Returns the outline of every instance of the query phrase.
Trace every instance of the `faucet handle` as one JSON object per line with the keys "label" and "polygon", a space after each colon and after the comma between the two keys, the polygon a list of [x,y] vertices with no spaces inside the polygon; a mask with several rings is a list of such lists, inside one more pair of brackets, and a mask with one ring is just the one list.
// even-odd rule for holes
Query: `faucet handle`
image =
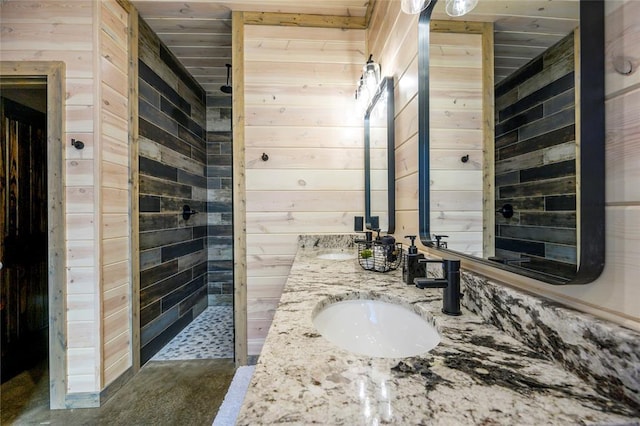
{"label": "faucet handle", "polygon": [[417,237],[416,235],[408,235],[404,236],[405,239],[409,239],[410,241],[411,247],[414,247],[415,245],[415,241]]}
{"label": "faucet handle", "polygon": [[440,241],[444,238],[449,238],[449,236],[447,235],[438,235],[434,234],[434,237],[436,241],[436,248],[447,248],[447,243],[444,241]]}

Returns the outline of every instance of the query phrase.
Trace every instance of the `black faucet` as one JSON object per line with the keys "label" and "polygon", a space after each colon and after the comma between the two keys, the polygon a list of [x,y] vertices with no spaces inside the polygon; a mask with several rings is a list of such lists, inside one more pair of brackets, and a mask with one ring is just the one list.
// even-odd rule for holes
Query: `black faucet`
{"label": "black faucet", "polygon": [[456,316],[461,315],[460,304],[461,293],[460,292],[460,261],[451,259],[436,260],[424,259],[419,259],[418,263],[441,263],[443,268],[443,278],[415,278],[414,283],[419,289],[430,288],[443,288],[443,305],[442,312],[448,315]]}

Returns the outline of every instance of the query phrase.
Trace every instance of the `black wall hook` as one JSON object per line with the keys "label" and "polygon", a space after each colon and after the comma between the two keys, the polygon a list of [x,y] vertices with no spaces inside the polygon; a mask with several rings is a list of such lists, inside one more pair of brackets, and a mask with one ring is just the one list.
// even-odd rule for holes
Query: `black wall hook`
{"label": "black wall hook", "polygon": [[191,209],[189,205],[184,205],[182,215],[184,220],[188,220],[191,216],[197,214],[197,211]]}
{"label": "black wall hook", "polygon": [[508,219],[509,218],[513,217],[514,213],[513,205],[509,204],[504,204],[497,212],[502,214],[503,217]]}
{"label": "black wall hook", "polygon": [[266,162],[267,161],[269,160],[269,156],[265,153],[263,153],[261,157],[262,161]]}
{"label": "black wall hook", "polygon": [[461,162],[466,163],[469,161],[469,156],[468,154],[461,157]]}
{"label": "black wall hook", "polygon": [[71,145],[76,148],[76,149],[81,150],[84,148],[84,144],[83,142],[72,138],[71,141]]}

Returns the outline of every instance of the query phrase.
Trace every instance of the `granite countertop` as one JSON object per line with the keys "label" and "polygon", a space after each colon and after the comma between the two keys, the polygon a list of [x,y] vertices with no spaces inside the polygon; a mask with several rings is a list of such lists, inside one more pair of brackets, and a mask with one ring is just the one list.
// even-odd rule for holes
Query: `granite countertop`
{"label": "granite countertop", "polygon": [[[463,316],[453,317],[442,314],[442,289],[421,289],[403,284],[400,270],[384,273],[364,271],[355,259],[340,261],[319,259],[318,253],[337,250],[306,245],[298,251],[237,421],[238,425],[273,424],[277,423],[366,425],[374,424],[485,425],[595,424],[600,425],[638,424],[638,413],[628,406],[599,395],[593,388],[534,350],[515,340],[463,307]],[[435,322],[441,333],[441,344],[424,355],[406,358],[375,358],[357,355],[339,348],[318,334],[312,322],[312,314],[319,304],[357,298],[372,298],[404,305]],[[356,248],[342,250],[356,255]]]}

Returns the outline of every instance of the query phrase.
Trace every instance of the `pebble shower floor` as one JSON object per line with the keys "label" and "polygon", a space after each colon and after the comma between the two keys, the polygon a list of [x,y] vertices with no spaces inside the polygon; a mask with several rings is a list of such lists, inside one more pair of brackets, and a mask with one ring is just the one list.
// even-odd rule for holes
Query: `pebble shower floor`
{"label": "pebble shower floor", "polygon": [[179,360],[200,359],[234,358],[233,306],[212,306],[206,308],[202,313],[157,353],[151,361]]}

